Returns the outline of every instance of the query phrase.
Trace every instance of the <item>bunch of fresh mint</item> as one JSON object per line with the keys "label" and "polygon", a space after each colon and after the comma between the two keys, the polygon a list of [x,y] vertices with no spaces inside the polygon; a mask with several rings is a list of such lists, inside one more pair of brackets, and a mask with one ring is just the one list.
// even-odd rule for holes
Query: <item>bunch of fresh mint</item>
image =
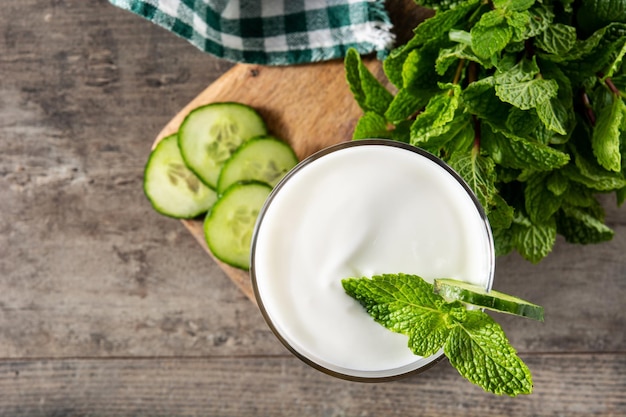
{"label": "bunch of fresh mint", "polygon": [[437,155],[459,172],[473,190],[487,213],[493,232],[498,256],[516,250],[527,260],[537,263],[552,250],[558,233],[573,243],[588,244],[610,240],[614,233],[605,223],[603,209],[597,198],[598,194],[614,192],[620,206],[626,198],[626,117],[624,94],[626,87],[626,66],[621,63],[626,50],[626,22],[626,2],[622,0],[588,0],[575,7],[572,0],[481,0],[449,1],[423,0],[426,6],[438,5],[438,11],[415,28],[413,38],[390,53],[383,63],[385,75],[394,87],[391,93],[370,73],[354,49],[347,54],[345,66],[351,91],[364,112],[355,129],[354,138],[388,138],[410,143]]}
{"label": "bunch of fresh mint", "polygon": [[480,310],[470,310],[460,301],[446,302],[443,297],[433,291],[433,286],[417,275],[399,274],[386,274],[369,278],[348,278],[341,281],[347,294],[359,301],[376,322],[395,332],[407,335],[409,348],[417,355],[425,357],[435,354],[442,348],[451,365],[456,368],[461,375],[473,383],[494,394],[505,394],[512,396],[531,393],[533,388],[531,373],[509,342],[500,326],[488,315]]}

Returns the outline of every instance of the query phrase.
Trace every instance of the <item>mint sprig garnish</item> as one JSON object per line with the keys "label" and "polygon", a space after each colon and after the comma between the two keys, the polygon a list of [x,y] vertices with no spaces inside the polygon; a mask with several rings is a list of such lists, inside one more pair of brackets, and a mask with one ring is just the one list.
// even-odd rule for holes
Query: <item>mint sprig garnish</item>
{"label": "mint sprig garnish", "polygon": [[348,84],[364,113],[356,127],[353,139],[384,138],[406,142],[431,152],[456,169],[474,191],[488,216],[493,230],[498,256],[516,250],[527,260],[537,263],[551,252],[560,233],[568,242],[586,244],[607,241],[614,233],[605,223],[603,211],[595,196],[615,192],[617,205],[626,202],[626,15],[623,0],[614,3],[595,0],[576,2],[568,0],[416,0],[420,5],[436,9],[436,13],[416,26],[412,38],[391,51],[383,63],[384,74],[392,87],[388,91],[368,70],[355,50],[349,50],[345,62]]}
{"label": "mint sprig garnish", "polygon": [[452,366],[456,368],[462,376],[489,392],[496,394],[506,394],[510,396],[515,396],[519,394],[531,394],[533,386],[531,372],[518,356],[515,350],[510,344],[502,329],[490,316],[479,310],[467,311],[466,321],[454,324],[444,345],[444,352]]}
{"label": "mint sprig garnish", "polygon": [[445,355],[462,376],[487,391],[498,395],[505,394],[512,396],[531,393],[533,388],[531,372],[510,344],[501,327],[488,315],[480,310],[468,310],[464,304],[458,301],[448,302],[433,290],[433,286],[418,276],[400,273],[378,275],[371,278],[349,278],[341,280],[345,292],[358,301],[373,318],[377,322],[394,332],[408,335],[408,346],[414,354],[421,356],[430,356],[443,348]]}

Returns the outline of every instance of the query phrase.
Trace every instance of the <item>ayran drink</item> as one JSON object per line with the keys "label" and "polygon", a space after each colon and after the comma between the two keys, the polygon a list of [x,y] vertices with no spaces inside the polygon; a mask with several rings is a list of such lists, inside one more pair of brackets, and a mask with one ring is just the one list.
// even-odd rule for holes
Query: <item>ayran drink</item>
{"label": "ayran drink", "polygon": [[327,373],[346,379],[370,381],[390,379],[428,367],[442,357],[442,351],[430,357],[415,356],[407,347],[408,337],[390,331],[372,320],[360,304],[345,293],[341,284],[342,278],[370,276],[386,273],[416,274],[431,282],[435,278],[449,277],[491,288],[494,272],[494,252],[491,232],[482,208],[463,180],[440,160],[412,146],[389,140],[363,140],[344,143],[323,150],[303,161],[287,175],[271,194],[258,218],[252,245],[251,275],[258,304],[271,329],[287,348],[308,364]]}

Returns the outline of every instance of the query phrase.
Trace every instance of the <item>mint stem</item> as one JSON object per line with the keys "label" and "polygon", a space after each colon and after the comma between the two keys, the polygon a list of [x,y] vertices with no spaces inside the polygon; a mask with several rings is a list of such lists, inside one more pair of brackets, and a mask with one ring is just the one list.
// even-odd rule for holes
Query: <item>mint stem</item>
{"label": "mint stem", "polygon": [[608,76],[605,80],[605,84],[608,86],[612,93],[616,95],[617,96],[621,96],[621,92],[617,88],[612,81],[613,80],[609,77]]}
{"label": "mint stem", "polygon": [[604,83],[614,95],[618,96],[622,95],[620,91],[614,84],[610,76],[605,77],[604,79],[604,73],[602,72],[597,72],[596,74],[599,79],[604,82]]}
{"label": "mint stem", "polygon": [[472,83],[476,81],[477,79],[477,66],[476,62],[472,61],[469,63],[468,72],[468,83]]}
{"label": "mint stem", "polygon": [[465,59],[460,59],[458,64],[457,67],[453,81],[453,84],[458,84],[460,80],[462,73],[463,68],[465,63]]}
{"label": "mint stem", "polygon": [[581,93],[583,105],[585,109],[585,114],[587,118],[592,126],[595,126],[596,122],[596,119],[595,114],[591,105],[590,100],[588,95],[585,91],[581,91],[583,92]]}
{"label": "mint stem", "polygon": [[[473,122],[474,126],[474,132],[475,132],[473,149],[476,151],[480,151],[480,142],[481,134],[480,123],[476,115],[472,115]],[[468,83],[474,83],[477,79],[477,66],[475,61],[470,61],[468,68]]]}
{"label": "mint stem", "polygon": [[480,123],[476,116],[472,114],[472,120],[473,118],[475,136],[474,137],[473,150],[477,152],[481,151],[480,150],[481,134]]}

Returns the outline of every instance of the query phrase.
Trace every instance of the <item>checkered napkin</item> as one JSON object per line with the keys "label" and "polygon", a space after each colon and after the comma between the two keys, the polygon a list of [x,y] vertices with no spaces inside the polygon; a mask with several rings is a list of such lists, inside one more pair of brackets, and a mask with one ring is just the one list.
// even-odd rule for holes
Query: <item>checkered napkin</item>
{"label": "checkered napkin", "polygon": [[391,24],[384,8],[384,0],[108,0],[114,5],[142,16],[156,24],[186,39],[201,50],[230,61],[270,65],[286,65],[327,60],[343,57],[349,47],[353,47],[363,54],[374,52],[384,55],[393,43],[393,36],[390,31]]}

